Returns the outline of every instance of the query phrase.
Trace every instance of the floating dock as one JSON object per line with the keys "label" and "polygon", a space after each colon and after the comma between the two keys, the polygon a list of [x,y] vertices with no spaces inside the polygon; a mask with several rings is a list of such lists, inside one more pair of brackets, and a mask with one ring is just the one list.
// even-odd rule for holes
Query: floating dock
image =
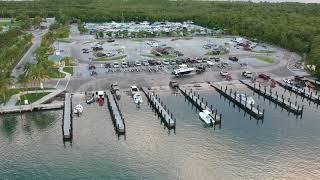
{"label": "floating dock", "polygon": [[63,140],[71,140],[72,138],[72,117],[72,97],[70,93],[66,93],[65,95],[65,99],[63,115],[63,122],[62,126],[63,134]]}
{"label": "floating dock", "polygon": [[0,106],[0,113],[2,114],[9,113],[13,113],[30,112],[34,111],[49,110],[60,109],[64,107],[64,103],[62,102],[53,102],[55,103],[45,104],[32,104],[28,105],[12,106]]}
{"label": "floating dock", "polygon": [[196,95],[196,93],[190,89],[190,91],[185,89],[184,90],[180,88],[180,85],[178,88],[186,98],[187,99],[196,107],[197,107],[199,111],[208,110],[213,118],[215,122],[214,123],[210,122],[204,122],[207,124],[211,126],[212,126],[215,124],[221,124],[221,113],[219,116],[217,113],[217,108],[214,112],[212,105],[209,108],[207,101],[204,104],[204,100],[201,96],[201,100],[200,98],[200,94]]}
{"label": "floating dock", "polygon": [[118,135],[127,133],[126,132],[126,129],[125,122],[119,107],[118,102],[117,102],[115,97],[111,93],[110,91],[106,91],[107,100],[108,102],[108,106],[111,117],[113,121],[116,132]]}
{"label": "floating dock", "polygon": [[221,85],[219,89],[219,87],[215,86],[217,85],[210,84],[210,86],[214,87],[217,91],[225,97],[227,98],[231,101],[238,105],[238,106],[246,111],[257,119],[262,119],[263,121],[264,115],[264,110],[261,111],[259,108],[259,104],[256,108],[253,104],[248,104],[247,101],[242,101],[240,97],[237,97],[237,93],[235,90],[233,93],[232,89],[229,89],[229,94],[227,91],[227,87],[226,85],[224,91]]}
{"label": "floating dock", "polygon": [[304,88],[300,88],[291,84],[282,82],[281,81],[277,81],[279,85],[288,90],[295,93],[295,94],[300,95],[300,96],[312,101],[318,104],[320,104],[320,95],[317,94],[317,92],[315,93],[309,91],[309,92]]}
{"label": "floating dock", "polygon": [[145,94],[146,95],[148,100],[150,104],[154,109],[160,118],[161,121],[160,122],[165,124],[169,130],[172,129],[174,129],[174,133],[176,129],[176,120],[177,119],[173,118],[173,115],[160,99],[157,95],[154,94],[144,90],[144,88],[141,88],[141,89]]}
{"label": "floating dock", "polygon": [[302,115],[303,111],[303,106],[299,107],[301,106],[297,105],[297,101],[294,103],[293,103],[289,100],[291,99],[285,100],[283,95],[279,96],[279,95],[277,92],[273,93],[271,87],[268,91],[265,86],[263,91],[261,88],[261,86],[260,84],[256,85],[256,83],[253,83],[253,85],[247,82],[240,80],[239,81],[245,85],[250,89],[262,96],[268,99],[286,109],[291,112],[292,112],[298,115]]}

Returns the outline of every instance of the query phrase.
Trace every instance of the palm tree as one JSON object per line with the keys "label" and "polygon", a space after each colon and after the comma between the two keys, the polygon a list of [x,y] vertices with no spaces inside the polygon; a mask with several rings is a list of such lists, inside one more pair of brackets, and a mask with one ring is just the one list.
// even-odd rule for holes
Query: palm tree
{"label": "palm tree", "polygon": [[9,91],[9,87],[11,83],[11,78],[6,77],[2,74],[0,74],[0,95],[2,96],[2,100],[5,104],[6,100],[6,96],[8,91]]}
{"label": "palm tree", "polygon": [[[28,92],[27,87],[28,83],[32,82],[31,81],[30,77],[25,75],[26,74],[21,74],[18,78],[18,79],[17,83],[20,84],[21,88],[22,86],[23,91],[26,91],[27,92],[26,94],[28,94]],[[23,96],[24,98],[22,99],[25,99],[25,93]],[[20,102],[19,104],[21,104]]]}

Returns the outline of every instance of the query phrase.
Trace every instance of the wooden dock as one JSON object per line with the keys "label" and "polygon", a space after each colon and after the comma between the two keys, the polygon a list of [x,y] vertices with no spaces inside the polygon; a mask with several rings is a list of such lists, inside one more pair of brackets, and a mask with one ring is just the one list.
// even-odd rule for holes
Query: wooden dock
{"label": "wooden dock", "polygon": [[306,89],[304,88],[300,88],[291,84],[282,82],[281,81],[277,81],[279,85],[288,90],[295,93],[296,95],[300,95],[300,96],[305,98],[318,104],[320,104],[320,95],[319,95],[316,93],[314,93],[310,91],[306,91]]}
{"label": "wooden dock", "polygon": [[253,85],[247,82],[240,80],[239,81],[245,85],[250,89],[262,96],[281,106],[282,107],[291,112],[298,115],[302,115],[303,111],[303,106],[299,107],[301,106],[297,105],[297,101],[294,103],[293,103],[289,100],[291,99],[285,100],[283,95],[279,96],[280,95],[276,92],[272,92],[272,89],[267,90],[265,86],[263,91],[261,88],[261,86],[260,84],[256,85],[256,83],[253,83]]}
{"label": "wooden dock", "polygon": [[113,94],[112,95],[110,91],[106,91],[106,94],[108,103],[108,107],[116,132],[118,135],[125,134],[126,132],[126,127],[125,122],[123,117],[116,99]]}
{"label": "wooden dock", "polygon": [[145,94],[150,104],[158,115],[160,117],[161,123],[163,122],[166,127],[170,130],[170,129],[174,129],[174,133],[176,129],[176,120],[177,119],[173,118],[173,114],[171,113],[170,112],[166,105],[162,102],[158,96],[153,93],[148,92],[150,91],[145,91],[144,88],[141,88],[141,89]]}
{"label": "wooden dock", "polygon": [[221,124],[221,114],[219,115],[218,116],[217,109],[213,110],[213,108],[211,104],[209,108],[207,101],[205,103],[203,97],[200,97],[200,94],[196,95],[196,93],[190,89],[190,91],[186,89],[183,89],[179,86],[178,88],[186,98],[187,99],[200,111],[207,110],[210,112],[215,122],[214,123],[210,122],[208,125],[212,126],[215,124]]}
{"label": "wooden dock", "polygon": [[264,110],[261,111],[259,108],[259,104],[256,108],[253,104],[248,104],[247,101],[242,101],[240,97],[237,97],[237,93],[235,90],[233,93],[232,89],[229,89],[229,94],[227,91],[227,87],[226,85],[224,91],[221,85],[220,87],[219,87],[213,84],[210,84],[210,86],[214,87],[217,91],[225,97],[229,99],[231,101],[238,105],[239,107],[243,109],[251,115],[253,116],[257,119],[262,119],[263,121],[264,115]]}
{"label": "wooden dock", "polygon": [[0,114],[13,113],[30,112],[35,111],[50,110],[59,109],[63,108],[64,104],[63,102],[53,102],[55,103],[45,104],[32,104],[28,105],[12,106],[0,106]]}
{"label": "wooden dock", "polygon": [[63,121],[62,125],[63,135],[63,140],[71,140],[72,138],[72,118],[73,120],[72,111],[72,97],[70,93],[66,93],[65,95],[65,99],[63,115]]}

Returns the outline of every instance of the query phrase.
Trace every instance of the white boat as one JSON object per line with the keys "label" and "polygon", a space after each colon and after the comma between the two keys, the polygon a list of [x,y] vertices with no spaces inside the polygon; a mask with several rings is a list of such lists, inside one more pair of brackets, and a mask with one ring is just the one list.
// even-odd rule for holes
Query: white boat
{"label": "white boat", "polygon": [[248,96],[244,94],[236,94],[236,98],[240,100],[241,98],[241,102],[243,102],[247,101],[247,104],[252,104],[252,106],[255,102],[254,99],[250,96]]}
{"label": "white boat", "polygon": [[174,70],[172,73],[172,74],[176,76],[180,76],[191,73],[191,72],[195,70],[195,68],[189,68],[186,64],[183,64],[179,65],[179,68]]}
{"label": "white boat", "polygon": [[135,96],[133,95],[139,92],[139,91],[138,87],[134,85],[132,86],[131,87],[131,91],[130,89],[132,97]]}
{"label": "white boat", "polygon": [[76,105],[76,106],[74,110],[74,114],[78,114],[78,115],[82,113],[83,111],[83,106],[80,104]]}
{"label": "white boat", "polygon": [[212,116],[211,112],[208,110],[204,110],[201,112],[199,112],[199,116],[202,121],[203,121],[207,124],[211,125],[212,122],[212,126],[215,122],[215,121]]}
{"label": "white boat", "polygon": [[135,104],[141,104],[143,101],[141,94],[139,92],[133,95],[133,99]]}

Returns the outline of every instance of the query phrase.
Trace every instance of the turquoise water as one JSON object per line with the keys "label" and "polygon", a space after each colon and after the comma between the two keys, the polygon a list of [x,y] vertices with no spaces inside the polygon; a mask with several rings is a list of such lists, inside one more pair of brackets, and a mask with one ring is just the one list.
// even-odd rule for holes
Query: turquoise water
{"label": "turquoise water", "polygon": [[0,125],[0,179],[220,179],[268,179],[277,178],[318,179],[320,172],[320,130],[320,111],[317,106],[306,101],[299,103],[305,105],[304,113],[301,119],[270,103],[255,95],[256,102],[267,111],[263,123],[252,118],[220,96],[214,91],[204,91],[200,92],[211,104],[217,107],[223,118],[221,129],[206,127],[198,117],[198,111],[185,101],[181,95],[175,95],[170,91],[160,91],[160,96],[173,112],[177,120],[177,129],[176,134],[165,129],[145,101],[140,109],[136,108],[129,96],[123,94],[119,104],[126,121],[127,131],[126,137],[116,135],[108,112],[105,107],[94,105],[86,107],[84,115],[74,119],[74,136],[72,144],[68,143],[63,144],[61,127],[62,121],[62,111],[55,111],[28,113],[20,115],[9,115],[1,116]]}

